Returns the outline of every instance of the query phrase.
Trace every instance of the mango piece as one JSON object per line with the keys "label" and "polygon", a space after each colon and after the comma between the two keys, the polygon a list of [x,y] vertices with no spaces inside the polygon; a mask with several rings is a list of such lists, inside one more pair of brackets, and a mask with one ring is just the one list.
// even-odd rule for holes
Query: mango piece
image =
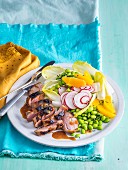
{"label": "mango piece", "polygon": [[106,97],[103,104],[104,108],[110,112],[115,113],[116,113],[114,106],[112,102],[112,100],[111,96],[106,96]]}
{"label": "mango piece", "polygon": [[87,85],[92,85],[94,81],[93,80],[90,74],[86,71],[84,75],[80,74],[75,74],[75,78],[76,77],[79,79],[81,79],[85,81]]}
{"label": "mango piece", "polygon": [[100,103],[100,101],[96,98],[92,103],[93,106],[98,106]]}
{"label": "mango piece", "polygon": [[105,109],[103,105],[98,105],[97,108],[99,112],[105,116],[110,117],[108,118],[113,118],[117,115]]}

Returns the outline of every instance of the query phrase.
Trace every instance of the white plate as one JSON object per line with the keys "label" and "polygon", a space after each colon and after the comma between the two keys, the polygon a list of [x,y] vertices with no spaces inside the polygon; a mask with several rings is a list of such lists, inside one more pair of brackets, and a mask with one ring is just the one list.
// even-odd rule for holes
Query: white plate
{"label": "white plate", "polygon": [[[34,133],[35,128],[34,127],[32,122],[28,123],[26,119],[23,118],[20,112],[20,108],[24,105],[26,97],[25,95],[18,101],[15,104],[8,112],[8,117],[13,126],[22,134],[31,140],[32,140],[38,143],[51,146],[58,147],[62,147],[66,148],[71,147],[75,147],[85,145],[96,141],[104,137],[114,130],[120,121],[123,115],[124,107],[124,99],[121,91],[117,84],[110,78],[107,75],[107,80],[113,89],[114,90],[113,97],[114,103],[117,113],[116,117],[111,121],[107,124],[105,124],[103,130],[100,131],[96,130],[93,132],[89,134],[81,135],[82,136],[78,139],[74,141],[68,140],[57,140],[53,138],[52,137],[52,133],[44,135],[45,136],[36,136]],[[15,89],[25,83],[32,75],[38,69],[36,69],[29,72],[17,80],[15,84],[13,86],[11,90]],[[71,64],[57,64],[59,65],[66,68],[71,68]],[[16,93],[12,95],[10,95],[7,99],[8,102]],[[43,81],[43,80],[44,79],[40,80]]]}

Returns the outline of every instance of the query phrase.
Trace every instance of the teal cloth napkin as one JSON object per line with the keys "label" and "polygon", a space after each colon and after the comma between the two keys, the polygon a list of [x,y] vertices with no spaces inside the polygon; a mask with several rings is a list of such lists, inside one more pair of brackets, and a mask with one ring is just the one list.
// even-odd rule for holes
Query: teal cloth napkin
{"label": "teal cloth napkin", "polygon": [[[98,28],[99,24],[97,19],[90,24],[86,25],[66,25],[62,24],[58,25],[54,24],[42,25],[35,25],[31,24],[25,25],[15,24],[17,25],[0,24],[0,44],[4,44],[10,41],[14,43],[22,46],[28,49],[34,54],[38,56],[41,62],[41,65],[43,65],[49,61],[54,59],[58,63],[62,62],[67,63],[71,63],[77,60],[81,60],[86,61],[96,68],[100,70],[101,63],[101,59],[99,47],[99,43]],[[42,158],[46,159],[67,160],[71,160],[92,161],[90,160],[98,161],[102,160],[103,156],[103,147],[104,141],[102,140],[84,146],[73,148],[60,148],[45,146],[34,142],[21,135],[11,124],[8,119],[7,115],[0,120],[0,156],[9,155],[12,157],[21,157]]]}

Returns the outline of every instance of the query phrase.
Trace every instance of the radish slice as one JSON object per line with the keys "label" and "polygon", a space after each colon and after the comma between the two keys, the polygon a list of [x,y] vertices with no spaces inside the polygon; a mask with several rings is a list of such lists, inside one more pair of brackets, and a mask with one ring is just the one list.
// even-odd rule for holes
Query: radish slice
{"label": "radish slice", "polygon": [[80,90],[85,89],[85,86],[79,88],[82,89]]}
{"label": "radish slice", "polygon": [[86,96],[86,93],[82,92],[79,93],[74,96],[73,102],[76,107],[80,109],[81,109],[85,108],[88,104],[89,103],[84,103],[84,105],[81,101],[81,99]]}
{"label": "radish slice", "polygon": [[91,86],[85,86],[84,90],[85,89],[86,90],[90,90],[91,88]]}
{"label": "radish slice", "polygon": [[61,102],[57,101],[52,101],[53,106],[58,107],[60,107],[62,105]]}
{"label": "radish slice", "polygon": [[71,86],[71,90],[78,92],[80,91],[80,88],[72,87]]}
{"label": "radish slice", "polygon": [[89,96],[83,96],[80,100],[81,103],[83,104],[87,104],[90,100]]}
{"label": "radish slice", "polygon": [[65,100],[65,102],[69,109],[76,109],[76,108],[73,103],[73,100],[74,96],[78,93],[75,91],[71,91],[73,92],[70,92],[66,95]]}
{"label": "radish slice", "polygon": [[58,91],[61,96],[64,92],[65,92],[67,88],[62,86],[62,87],[59,88]]}
{"label": "radish slice", "polygon": [[64,106],[65,104],[65,98],[68,93],[69,92],[64,92],[61,96],[61,102]]}
{"label": "radish slice", "polygon": [[84,89],[79,92],[81,93],[85,93],[85,95],[89,96],[90,99],[92,97],[92,94],[89,92],[91,91],[85,90]]}

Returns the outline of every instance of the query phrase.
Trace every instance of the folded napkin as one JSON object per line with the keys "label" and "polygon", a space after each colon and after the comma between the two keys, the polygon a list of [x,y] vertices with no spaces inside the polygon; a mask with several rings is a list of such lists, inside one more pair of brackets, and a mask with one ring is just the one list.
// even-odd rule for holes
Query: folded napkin
{"label": "folded napkin", "polygon": [[[31,51],[35,55],[39,57],[41,65],[43,65],[49,61],[54,59],[57,63],[62,62],[66,63],[71,63],[77,60],[81,60],[86,61],[96,68],[100,70],[101,63],[101,59],[99,47],[99,43],[98,28],[99,24],[97,19],[93,23],[86,25],[66,25],[62,24],[58,25],[54,24],[42,25],[35,25],[31,24],[27,25],[22,25],[18,24],[16,25],[0,24],[0,44],[4,44],[10,41],[23,47]],[[102,160],[103,156],[104,141],[102,140],[84,146],[73,148],[60,148],[45,146],[34,142],[21,135],[18,131],[14,129],[14,128],[9,121],[7,115],[0,120],[0,127],[1,131],[0,136],[0,156],[9,155],[12,157],[23,157],[40,158],[47,159],[66,160],[97,161]]]}
{"label": "folded napkin", "polygon": [[[4,45],[1,45],[0,48],[0,97],[3,97],[1,96],[6,95],[14,83],[18,78],[26,73],[31,70],[38,67],[40,63],[38,58],[29,51],[22,47],[17,45],[15,45],[12,43],[8,43]],[[4,106],[5,100],[3,99],[4,100],[0,100],[0,108]]]}

